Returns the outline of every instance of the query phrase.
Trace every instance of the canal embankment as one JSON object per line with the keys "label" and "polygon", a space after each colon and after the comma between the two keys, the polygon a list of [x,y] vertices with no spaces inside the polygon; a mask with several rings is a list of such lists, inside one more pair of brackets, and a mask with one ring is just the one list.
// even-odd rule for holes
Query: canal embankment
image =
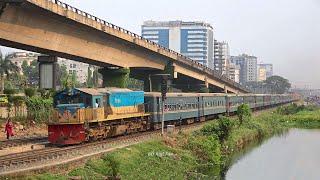
{"label": "canal embankment", "polygon": [[233,158],[236,154],[254,143],[260,142],[280,133],[286,132],[291,128],[320,128],[320,109],[313,107],[308,107],[292,105],[264,112],[254,116],[244,113],[243,117],[232,117],[234,118],[221,117],[217,120],[206,123],[202,129],[192,132],[180,133],[170,136],[153,140],[114,151],[104,155],[100,158],[90,160],[84,164],[67,170],[63,169],[51,173],[41,174],[29,178],[46,179],[66,179],[70,178],[79,179],[110,179],[114,178],[129,179],[219,179],[223,178],[226,171],[233,164]]}

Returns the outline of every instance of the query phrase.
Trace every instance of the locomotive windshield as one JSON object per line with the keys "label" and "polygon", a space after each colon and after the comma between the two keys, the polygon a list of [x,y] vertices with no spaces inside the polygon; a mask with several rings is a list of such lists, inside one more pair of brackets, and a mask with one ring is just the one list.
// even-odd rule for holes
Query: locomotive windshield
{"label": "locomotive windshield", "polygon": [[56,101],[56,105],[65,104],[79,104],[84,102],[83,97],[80,96],[80,94],[76,95],[72,95],[70,96],[68,95],[64,95],[60,98],[57,98]]}

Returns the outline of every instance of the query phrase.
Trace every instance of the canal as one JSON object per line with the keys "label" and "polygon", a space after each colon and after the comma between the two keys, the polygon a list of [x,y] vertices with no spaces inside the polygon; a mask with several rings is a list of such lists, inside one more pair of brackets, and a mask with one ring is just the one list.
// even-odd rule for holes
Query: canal
{"label": "canal", "polygon": [[266,141],[256,148],[252,149],[241,157],[234,160],[233,164],[226,173],[225,180],[293,180],[299,180],[301,179],[316,180],[320,179],[320,130],[293,129],[282,135],[276,136]]}

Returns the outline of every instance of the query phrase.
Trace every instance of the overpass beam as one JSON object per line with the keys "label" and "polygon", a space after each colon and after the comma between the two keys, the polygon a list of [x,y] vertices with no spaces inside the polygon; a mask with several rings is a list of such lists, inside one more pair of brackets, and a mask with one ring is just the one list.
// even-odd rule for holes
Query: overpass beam
{"label": "overpass beam", "polygon": [[114,68],[104,67],[106,68],[99,69],[99,73],[103,76],[103,87],[114,87],[123,88],[127,88],[128,84],[129,77],[130,73],[130,69],[128,68]]}

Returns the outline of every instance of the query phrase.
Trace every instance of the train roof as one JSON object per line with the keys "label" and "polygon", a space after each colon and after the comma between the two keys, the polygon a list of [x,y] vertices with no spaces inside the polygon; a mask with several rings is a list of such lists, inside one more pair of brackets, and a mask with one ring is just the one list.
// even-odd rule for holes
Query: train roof
{"label": "train roof", "polygon": [[[123,88],[110,87],[106,88],[76,88],[76,90],[83,92],[90,95],[102,95],[106,93],[111,93],[128,92],[139,92],[139,91],[133,91],[129,89]],[[143,91],[140,91],[140,93],[141,92]]]}
{"label": "train roof", "polygon": [[89,88],[74,88],[77,90],[85,93],[90,95],[97,96],[103,95],[97,90],[99,89]]}
{"label": "train roof", "polygon": [[[221,96],[236,97],[236,96],[240,97],[257,96],[263,97],[264,96],[286,96],[289,94],[234,94],[216,93],[180,93],[174,92],[176,93],[167,93],[167,97],[173,97],[178,96],[189,97],[206,96]],[[161,96],[161,93],[159,92],[145,92],[145,96],[153,97],[157,97]]]}
{"label": "train roof", "polygon": [[[223,93],[181,93],[176,92],[172,93],[167,93],[166,96],[169,97],[183,96],[184,97],[190,97],[207,96],[225,96],[225,94]],[[157,97],[161,96],[161,93],[159,92],[145,92],[145,96],[153,97]]]}

